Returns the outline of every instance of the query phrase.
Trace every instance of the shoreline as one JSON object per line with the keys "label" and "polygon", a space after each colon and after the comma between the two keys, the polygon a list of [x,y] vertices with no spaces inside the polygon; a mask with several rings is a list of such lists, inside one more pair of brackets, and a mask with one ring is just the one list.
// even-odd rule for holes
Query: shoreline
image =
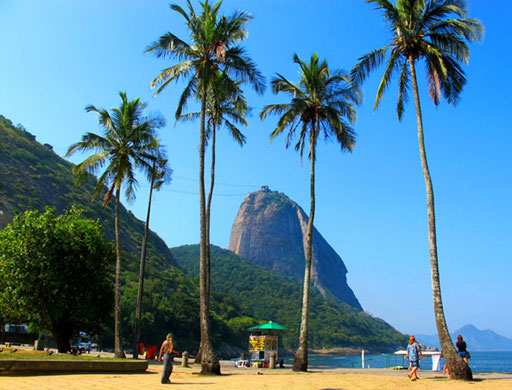
{"label": "shoreline", "polygon": [[[352,356],[361,354],[362,348],[358,349],[354,348],[342,347],[343,348],[321,349],[310,349],[309,352],[312,353],[324,355],[331,355],[335,354],[342,355]],[[365,353],[372,354],[379,354],[388,353],[386,352],[379,352],[365,349]]]}

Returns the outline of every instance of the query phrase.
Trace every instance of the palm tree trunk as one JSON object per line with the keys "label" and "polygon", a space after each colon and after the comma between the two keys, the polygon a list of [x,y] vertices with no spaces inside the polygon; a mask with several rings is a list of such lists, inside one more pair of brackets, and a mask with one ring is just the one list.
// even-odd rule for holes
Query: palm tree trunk
{"label": "palm tree trunk", "polygon": [[204,170],[205,143],[206,139],[205,129],[206,97],[206,88],[203,86],[201,105],[200,141],[199,156],[200,161],[199,176],[200,219],[200,248],[199,271],[200,293],[200,321],[201,343],[201,374],[205,375],[220,374],[220,366],[218,358],[215,354],[212,344],[209,316],[209,303],[207,291],[208,284],[207,279],[208,275],[207,270],[207,244],[209,241],[207,237],[207,227],[205,197]]}
{"label": "palm tree trunk", "polygon": [[426,188],[427,207],[429,238],[432,290],[435,319],[442,351],[452,379],[472,380],[472,373],[470,368],[458,354],[455,349],[449,333],[445,318],[442,300],[441,291],[437,249],[435,216],[434,197],[433,187],[428,166],[425,148],[421,108],[414,62],[414,58],[408,57],[411,72],[418,130],[418,137],[420,156]]}
{"label": "palm tree trunk", "polygon": [[138,359],[138,346],[140,341],[141,325],[141,311],[144,282],[145,264],[146,262],[147,246],[151,206],[153,188],[154,184],[154,171],[157,163],[153,163],[153,172],[151,175],[149,196],[147,214],[143,239],[142,243],[140,263],[138,289],[136,307],[134,341],[134,347],[133,358]]}
{"label": "palm tree trunk", "polygon": [[[214,123],[212,134],[212,152],[211,175],[211,180],[209,192],[207,202],[206,214],[207,238],[207,244],[206,249],[207,253],[206,260],[206,270],[207,274],[206,279],[206,286],[207,301],[210,302],[211,282],[211,257],[210,236],[210,232],[211,208],[211,204],[213,192],[215,175],[215,154],[216,132],[216,127]],[[197,364],[201,363],[202,357],[202,341],[201,344],[196,355],[195,359],[195,363]]]}
{"label": "palm tree trunk", "polygon": [[115,213],[115,243],[116,257],[115,280],[115,297],[114,320],[114,347],[115,357],[120,358],[124,357],[121,341],[121,323],[120,300],[120,271],[121,267],[120,234],[119,213],[120,199],[120,185],[116,190]]}
{"label": "palm tree trunk", "polygon": [[215,156],[216,134],[216,126],[214,122],[212,130],[212,151],[211,174],[211,180],[207,203],[206,215],[207,217],[207,281],[207,290],[208,302],[210,299],[211,285],[211,258],[210,237],[211,215],[211,205],[213,192],[214,188],[215,174]]}
{"label": "palm tree trunk", "polygon": [[310,178],[311,206],[307,229],[305,263],[305,268],[303,292],[303,297],[299,343],[295,356],[293,366],[293,371],[307,371],[308,365],[308,340],[309,318],[310,285],[311,277],[313,242],[313,225],[315,210],[315,163],[316,133],[315,124],[313,124],[310,139],[310,150],[311,174]]}

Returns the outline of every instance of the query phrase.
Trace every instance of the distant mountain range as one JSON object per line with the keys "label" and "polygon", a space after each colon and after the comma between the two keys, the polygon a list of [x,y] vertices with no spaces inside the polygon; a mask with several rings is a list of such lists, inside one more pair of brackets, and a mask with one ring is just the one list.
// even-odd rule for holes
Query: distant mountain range
{"label": "distant mountain range", "polygon": [[[491,330],[481,330],[470,324],[469,323],[451,334],[453,342],[455,342],[458,335],[462,335],[464,340],[466,342],[469,351],[512,351],[512,339],[502,336]],[[417,341],[421,344],[432,347],[440,348],[439,340],[437,335],[432,336],[424,335],[415,335]]]}

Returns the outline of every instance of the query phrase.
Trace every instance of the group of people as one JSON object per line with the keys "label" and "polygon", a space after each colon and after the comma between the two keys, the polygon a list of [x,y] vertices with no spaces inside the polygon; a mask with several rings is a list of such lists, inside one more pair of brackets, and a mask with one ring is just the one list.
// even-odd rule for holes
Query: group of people
{"label": "group of people", "polygon": [[[416,341],[414,336],[411,336],[409,342],[407,349],[406,358],[410,362],[409,369],[412,372],[407,375],[412,381],[419,379],[417,372],[420,366],[420,359],[423,360],[423,355],[421,349],[419,345]],[[456,345],[458,352],[459,356],[463,358],[466,364],[468,364],[468,360],[471,356],[467,350],[467,346],[461,335],[457,335],[457,341]],[[443,371],[443,374],[449,375],[449,371],[445,363]]]}

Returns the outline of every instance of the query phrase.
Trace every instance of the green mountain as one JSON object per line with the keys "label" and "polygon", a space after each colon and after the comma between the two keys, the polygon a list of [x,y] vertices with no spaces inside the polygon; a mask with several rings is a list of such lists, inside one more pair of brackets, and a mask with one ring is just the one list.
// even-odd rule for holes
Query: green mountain
{"label": "green mountain", "polygon": [[[91,199],[96,181],[93,177],[83,185],[79,187],[75,185],[71,170],[73,165],[54,153],[50,145],[42,145],[36,141],[34,136],[21,127],[17,128],[7,119],[0,115],[0,228],[4,227],[18,213],[28,209],[35,209],[42,210],[46,206],[55,207],[58,212],[70,208],[74,203],[87,211],[87,216],[91,218],[99,218],[104,227],[107,238],[112,241],[114,237],[114,207],[113,202],[104,210],[99,199],[91,204]],[[123,248],[128,254],[136,256],[139,250],[144,230],[144,223],[136,218],[131,212],[121,207],[121,228]],[[165,242],[151,231],[148,242],[148,251],[152,266],[164,267],[175,264]]]}
{"label": "green mountain", "polygon": [[[114,240],[114,211],[112,203],[104,210],[99,199],[91,203],[91,198],[96,181],[93,177],[81,187],[75,185],[72,173],[73,165],[54,153],[50,145],[42,145],[20,125],[14,126],[10,120],[0,116],[0,229],[6,226],[17,213],[31,209],[41,210],[46,206],[56,207],[57,213],[74,205],[86,210],[86,217],[97,219],[102,223],[107,239]],[[151,231],[148,242],[148,253],[143,304],[142,339],[145,343],[158,345],[169,331],[175,334],[178,349],[195,352],[199,341],[199,296],[197,282],[188,277],[178,268],[165,242]],[[130,212],[121,206],[121,227],[123,255],[122,272],[122,295],[123,335],[127,348],[132,346],[132,326],[134,322],[140,250],[145,225]],[[246,346],[246,335],[237,322],[255,325],[257,321],[241,309],[234,299],[225,294],[213,293],[213,332],[217,340],[229,340],[242,347]],[[113,344],[112,329],[107,329],[99,341],[105,346]],[[240,315],[240,322],[236,319]]]}
{"label": "green mountain", "polygon": [[[299,284],[275,275],[227,250],[212,245],[212,289],[236,297],[238,303],[245,311],[253,314],[256,318],[266,321],[275,321],[291,330],[283,336],[283,346],[288,349],[294,349],[297,343],[301,312],[302,292]],[[310,348],[317,348],[363,347],[374,350],[386,351],[393,350],[399,345],[405,345],[408,339],[384,321],[359,310],[334,298],[326,299],[316,290],[311,296]],[[181,268],[190,276],[197,278],[199,249],[198,245],[186,245],[171,249],[172,254]]]}

